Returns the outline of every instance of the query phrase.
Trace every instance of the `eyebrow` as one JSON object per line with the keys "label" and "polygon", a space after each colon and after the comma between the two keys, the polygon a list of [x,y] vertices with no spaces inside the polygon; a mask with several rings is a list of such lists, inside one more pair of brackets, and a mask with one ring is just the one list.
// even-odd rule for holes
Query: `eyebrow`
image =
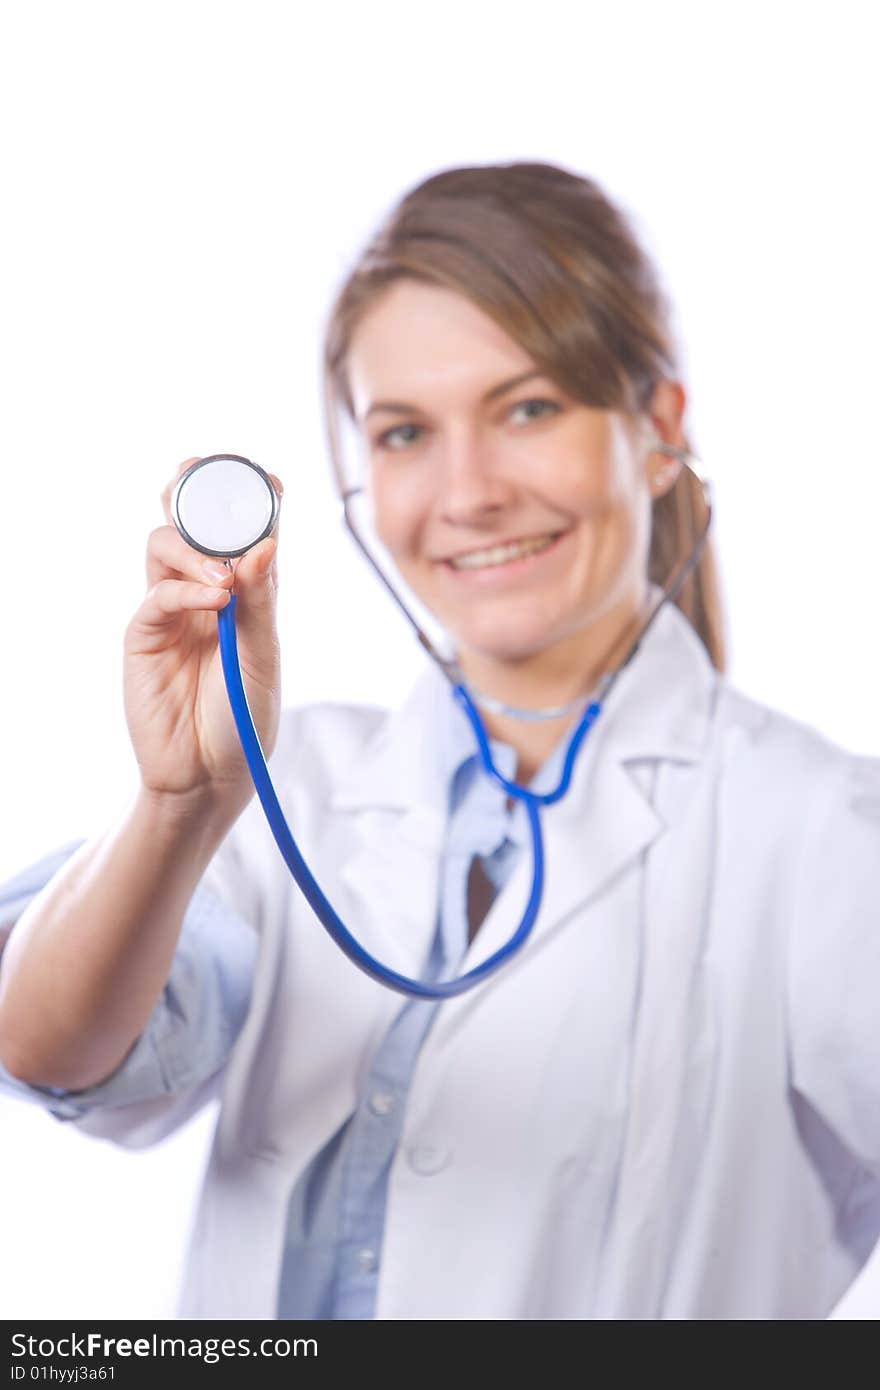
{"label": "eyebrow", "polygon": [[[540,370],[532,370],[502,382],[491,388],[482,398],[481,404],[487,404],[526,381],[546,375]],[[420,408],[414,405],[401,402],[383,401],[373,403],[361,418],[361,423],[365,422],[373,413],[380,411],[399,413],[417,413]]]}

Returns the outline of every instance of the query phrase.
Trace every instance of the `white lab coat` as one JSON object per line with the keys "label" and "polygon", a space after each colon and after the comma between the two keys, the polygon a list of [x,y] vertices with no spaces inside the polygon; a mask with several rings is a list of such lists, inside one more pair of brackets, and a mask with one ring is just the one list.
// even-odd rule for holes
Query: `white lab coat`
{"label": "white lab coat", "polygon": [[[390,1181],[376,1304],[381,1319],[824,1318],[870,1254],[880,1223],[880,760],[848,754],[808,727],[747,698],[718,676],[685,618],[667,605],[618,682],[579,755],[568,796],[542,812],[546,851],[545,897],[531,938],[516,958],[475,990],[442,1004],[418,1060]],[[200,1318],[274,1318],[289,1191],[302,1170],[354,1108],[372,1054],[403,1000],[358,971],[328,938],[291,880],[255,797],[215,856],[204,882],[232,902],[260,937],[250,1009],[224,1071],[198,1088],[76,1119],[81,1130],[135,1147],[157,1142],[219,1087],[222,1103],[191,1239],[179,1315]],[[288,821],[320,884],[368,949],[402,972],[419,974],[433,933],[447,791],[430,760],[435,701],[447,694],[444,679],[430,664],[396,712],[330,702],[286,710],[271,767]],[[517,924],[531,884],[530,855],[523,855],[471,944],[463,969],[499,948]]]}

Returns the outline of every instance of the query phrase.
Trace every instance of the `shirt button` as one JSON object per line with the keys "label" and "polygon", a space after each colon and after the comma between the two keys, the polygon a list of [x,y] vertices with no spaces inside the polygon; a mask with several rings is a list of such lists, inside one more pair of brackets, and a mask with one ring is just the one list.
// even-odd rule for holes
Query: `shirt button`
{"label": "shirt button", "polygon": [[423,1175],[430,1175],[438,1172],[445,1168],[451,1160],[451,1150],[436,1145],[423,1144],[409,1146],[408,1159],[410,1167],[416,1172]]}
{"label": "shirt button", "polygon": [[357,1255],[358,1264],[361,1270],[365,1272],[370,1272],[375,1269],[377,1261],[376,1252],[370,1248],[362,1248]]}
{"label": "shirt button", "polygon": [[386,1116],[390,1113],[394,1106],[395,1098],[392,1093],[383,1091],[375,1091],[370,1098],[369,1103],[369,1108],[375,1114],[379,1116]]}

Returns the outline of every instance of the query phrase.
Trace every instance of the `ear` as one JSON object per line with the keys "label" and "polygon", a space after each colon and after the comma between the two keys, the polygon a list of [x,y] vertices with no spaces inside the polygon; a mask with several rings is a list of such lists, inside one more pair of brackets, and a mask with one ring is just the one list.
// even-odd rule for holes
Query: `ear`
{"label": "ear", "polygon": [[649,491],[653,501],[666,494],[676,483],[684,466],[680,460],[650,446],[655,440],[680,448],[687,448],[682,428],[682,422],[687,401],[685,390],[679,380],[665,379],[658,383],[646,413],[651,426],[647,430],[643,462]]}

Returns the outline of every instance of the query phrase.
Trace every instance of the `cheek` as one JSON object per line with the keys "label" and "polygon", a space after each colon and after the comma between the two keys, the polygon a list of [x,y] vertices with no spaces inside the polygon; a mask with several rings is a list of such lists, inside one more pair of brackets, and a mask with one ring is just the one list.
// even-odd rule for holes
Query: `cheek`
{"label": "cheek", "polygon": [[380,541],[393,554],[405,553],[415,546],[421,525],[422,505],[413,488],[408,488],[398,480],[394,482],[374,471],[367,479],[367,493],[374,525]]}
{"label": "cheek", "polygon": [[624,451],[615,447],[615,439],[611,436],[595,440],[574,440],[555,458],[545,474],[544,490],[548,500],[552,497],[558,506],[574,519],[600,522],[632,504],[632,470]]}
{"label": "cheek", "polygon": [[573,468],[555,491],[555,499],[558,507],[574,524],[594,528],[601,528],[619,521],[631,507],[631,500],[622,480],[608,464],[586,466],[582,463],[579,468]]}

